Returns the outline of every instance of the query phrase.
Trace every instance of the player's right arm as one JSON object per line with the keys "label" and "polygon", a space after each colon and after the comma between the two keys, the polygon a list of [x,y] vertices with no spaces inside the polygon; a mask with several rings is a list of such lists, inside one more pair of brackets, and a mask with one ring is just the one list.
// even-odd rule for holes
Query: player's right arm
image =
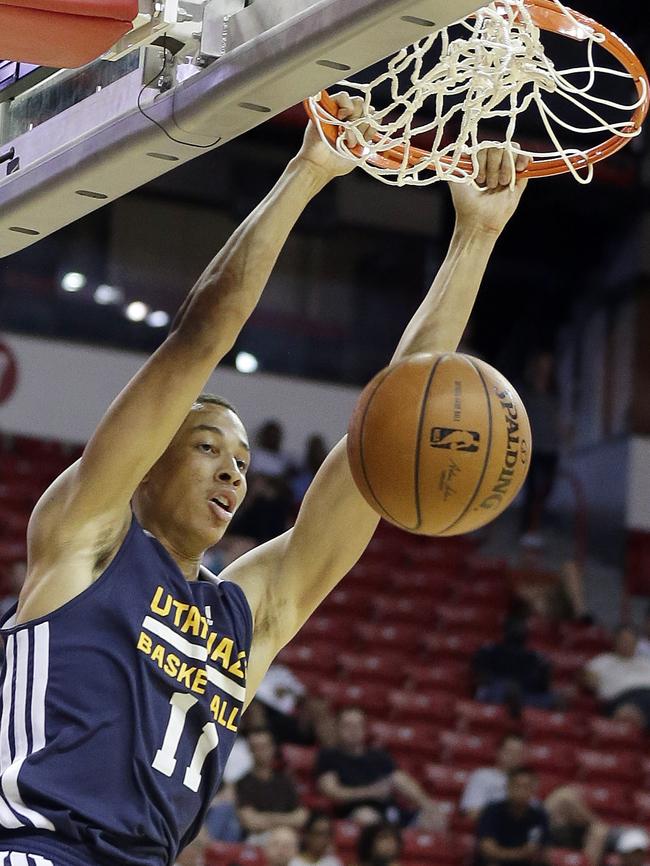
{"label": "player's right arm", "polygon": [[[257,304],[279,254],[291,230],[307,203],[334,177],[352,170],[353,164],[331,154],[310,126],[299,154],[290,163],[272,191],[237,230],[200,277],[180,309],[168,337],[112,403],[78,461],[54,482],[37,504],[28,527],[29,571],[20,602],[20,618],[24,620],[49,613],[84,590],[109,562],[124,538],[130,521],[130,501],[138,485],[167,448],[217,364],[232,347],[240,331]],[[351,114],[349,99],[341,109],[341,118]]]}

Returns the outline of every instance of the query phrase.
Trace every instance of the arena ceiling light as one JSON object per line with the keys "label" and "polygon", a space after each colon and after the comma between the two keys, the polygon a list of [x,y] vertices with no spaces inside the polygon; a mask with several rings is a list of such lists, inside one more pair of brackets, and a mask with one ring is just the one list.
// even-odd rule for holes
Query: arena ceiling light
{"label": "arena ceiling light", "polygon": [[237,354],[235,361],[236,368],[239,372],[246,373],[252,373],[258,370],[259,364],[257,359],[253,354],[243,351]]}
{"label": "arena ceiling light", "polygon": [[169,314],[163,310],[157,310],[149,313],[146,317],[146,321],[149,326],[158,328],[167,326],[169,324],[170,318]]}
{"label": "arena ceiling light", "polygon": [[103,305],[115,304],[121,302],[123,299],[123,293],[121,289],[107,284],[99,284],[96,289],[93,296],[96,303]]}
{"label": "arena ceiling light", "polygon": [[137,300],[128,304],[125,309],[125,315],[130,321],[137,322],[144,321],[149,311],[149,307],[141,301]]}
{"label": "arena ceiling light", "polygon": [[82,273],[72,271],[74,272],[68,272],[64,274],[61,280],[61,288],[67,292],[77,292],[84,288],[87,282],[86,276]]}

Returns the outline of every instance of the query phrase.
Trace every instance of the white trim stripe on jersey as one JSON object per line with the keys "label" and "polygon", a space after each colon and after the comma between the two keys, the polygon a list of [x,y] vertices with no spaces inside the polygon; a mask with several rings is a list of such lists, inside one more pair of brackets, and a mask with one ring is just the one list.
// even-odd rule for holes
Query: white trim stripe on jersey
{"label": "white trim stripe on jersey", "polygon": [[55,866],[50,860],[39,855],[29,854],[25,854],[21,852],[0,851],[0,866]]}
{"label": "white trim stripe on jersey", "polygon": [[[205,646],[189,641],[177,633],[167,625],[150,616],[145,616],[141,627],[155,634],[187,656],[204,662],[208,659],[208,652]],[[229,679],[212,666],[206,664],[205,667],[208,680],[223,691],[244,703],[246,695],[246,689]]]}
{"label": "white trim stripe on jersey", "polygon": [[[0,724],[0,759],[1,785],[6,803],[0,800],[0,825],[13,828],[27,825],[14,816],[18,815],[28,820],[36,828],[54,831],[54,826],[48,818],[27,806],[23,801],[18,786],[18,776],[25,760],[32,754],[42,749],[45,744],[45,702],[49,665],[49,623],[42,623],[29,630],[25,629],[7,638],[7,670],[3,695],[2,718]],[[9,728],[13,715],[14,755],[10,755]],[[27,695],[30,676],[32,685],[32,697],[28,718]],[[12,702],[10,673],[12,669],[15,683],[15,694]],[[15,815],[10,815],[10,823],[5,823],[7,804]],[[30,630],[33,635],[33,651],[31,661],[29,643]],[[13,667],[14,641],[16,662]],[[31,737],[31,749],[29,743]]]}

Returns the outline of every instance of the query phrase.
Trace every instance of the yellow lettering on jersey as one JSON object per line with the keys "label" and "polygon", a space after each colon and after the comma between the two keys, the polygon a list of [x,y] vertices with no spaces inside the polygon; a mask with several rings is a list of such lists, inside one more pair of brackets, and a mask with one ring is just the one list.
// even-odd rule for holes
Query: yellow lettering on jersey
{"label": "yellow lettering on jersey", "polygon": [[152,660],[156,662],[161,669],[164,665],[165,657],[165,650],[162,645],[158,644],[154,649],[151,655]]}
{"label": "yellow lettering on jersey", "polygon": [[246,654],[245,651],[240,651],[238,654],[237,661],[233,663],[233,665],[228,668],[228,672],[232,673],[241,678],[244,678],[245,675],[242,669],[242,661],[245,665]]}
{"label": "yellow lettering on jersey", "polygon": [[165,673],[175,678],[177,676],[180,666],[181,662],[178,656],[170,652],[167,656],[164,668]]}
{"label": "yellow lettering on jersey", "polygon": [[206,649],[209,657],[214,643],[218,636],[217,632],[211,632],[208,637],[206,645]]}
{"label": "yellow lettering on jersey", "polygon": [[176,678],[178,682],[181,682],[186,685],[188,689],[191,689],[191,678],[195,673],[197,669],[196,666],[190,668],[186,663],[182,662],[180,670]]}
{"label": "yellow lettering on jersey", "polygon": [[189,609],[190,605],[186,603],[180,602],[175,599],[172,602],[176,612],[174,618],[174,624],[177,628],[179,626],[181,617],[183,613]]}
{"label": "yellow lettering on jersey", "polygon": [[206,617],[202,615],[201,614],[200,618],[202,626],[201,637],[203,640],[207,637],[206,636],[208,629],[208,622]]}
{"label": "yellow lettering on jersey", "polygon": [[212,699],[210,707],[214,720],[219,724],[236,733],[238,728],[235,722],[239,712],[239,707],[231,707],[229,703],[215,694]]}
{"label": "yellow lettering on jersey", "polygon": [[231,657],[234,644],[233,640],[224,636],[210,657],[214,661],[221,660],[222,665],[227,668],[230,664]]}
{"label": "yellow lettering on jersey", "polygon": [[169,614],[171,607],[172,599],[169,593],[166,594],[165,602],[164,606],[161,605],[161,601],[164,591],[163,587],[157,586],[153,599],[150,606],[152,611],[162,616],[166,616]]}
{"label": "yellow lettering on jersey", "polygon": [[201,614],[196,606],[191,606],[184,622],[181,628],[181,632],[184,633],[191,631],[192,635],[197,636],[199,635],[201,626]]}
{"label": "yellow lettering on jersey", "polygon": [[227,729],[237,733],[238,727],[235,723],[235,719],[236,719],[239,712],[239,707],[233,707],[230,716],[226,725]]}
{"label": "yellow lettering on jersey", "polygon": [[152,641],[150,637],[145,633],[141,631],[138,641],[137,645],[137,649],[143,652],[148,655],[152,654],[151,653],[152,647]]}
{"label": "yellow lettering on jersey", "polygon": [[207,672],[203,669],[197,669],[197,671],[193,681],[192,687],[192,691],[196,692],[200,694],[205,694],[205,687],[207,683]]}

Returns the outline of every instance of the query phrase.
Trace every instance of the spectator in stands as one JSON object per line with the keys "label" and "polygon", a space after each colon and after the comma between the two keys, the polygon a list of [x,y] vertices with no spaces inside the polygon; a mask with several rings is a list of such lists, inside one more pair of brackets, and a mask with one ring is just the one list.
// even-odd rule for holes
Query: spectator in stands
{"label": "spectator in stands", "polygon": [[[337,817],[349,818],[364,826],[383,820],[405,824],[411,822],[430,829],[440,829],[445,819],[440,809],[427,795],[412,777],[398,768],[392,758],[385,750],[367,747],[366,715],[360,709],[350,707],[342,709],[338,718],[338,747],[321,749],[316,764],[319,791],[334,802]],[[400,811],[394,798],[397,794],[413,805],[415,812]]]}
{"label": "spectator in stands", "polygon": [[626,720],[650,730],[650,659],[637,654],[637,634],[631,626],[622,626],[616,632],[613,652],[603,653],[592,659],[584,668],[582,677],[584,685],[595,693],[601,702],[605,713],[617,719]]}
{"label": "spectator in stands", "polygon": [[549,662],[540,654],[526,647],[527,631],[525,620],[518,618],[511,618],[505,623],[503,641],[481,647],[474,656],[472,665],[477,685],[476,698],[485,702],[506,704],[514,716],[518,717],[522,706],[530,706],[546,709],[551,709],[557,707],[557,698],[549,689],[551,671]]}
{"label": "spectator in stands", "polygon": [[547,862],[546,854],[549,838],[548,816],[542,806],[532,804],[536,787],[536,777],[533,771],[524,766],[510,772],[508,780],[507,798],[487,806],[480,815],[477,830],[477,863],[481,866],[531,866]]}
{"label": "spectator in stands", "polygon": [[553,487],[557,472],[562,441],[570,431],[563,429],[555,372],[555,360],[550,352],[538,352],[530,359],[526,373],[526,380],[521,392],[530,422],[535,446],[531,456],[529,471],[525,488],[521,527],[523,535],[528,541],[538,541],[544,508]]}
{"label": "spectator in stands", "polygon": [[290,866],[342,866],[342,862],[333,852],[333,831],[332,822],[329,816],[321,812],[312,812],[303,830],[301,852],[291,860]]}
{"label": "spectator in stands", "polygon": [[616,851],[619,856],[620,866],[646,866],[647,862],[647,853],[650,846],[650,839],[645,831],[638,829],[629,829],[622,832],[618,839],[616,846]]}
{"label": "spectator in stands", "polygon": [[[582,850],[589,863],[595,866],[600,863],[608,842],[610,828],[589,809],[579,786],[571,784],[560,786],[550,793],[544,804],[549,818],[551,843],[555,846]],[[525,764],[525,746],[522,738],[514,733],[504,736],[497,754],[496,765],[475,770],[469,777],[460,802],[460,810],[475,821],[485,807],[491,803],[506,799],[509,774]]]}
{"label": "spectator in stands", "polygon": [[398,828],[393,825],[385,823],[378,823],[364,828],[360,833],[357,850],[359,866],[399,866],[399,862],[402,846],[401,836]]}
{"label": "spectator in stands", "polygon": [[298,853],[298,833],[294,828],[286,826],[277,826],[269,832],[265,840],[264,849],[268,866],[289,866]]}
{"label": "spectator in stands", "polygon": [[508,774],[524,765],[524,745],[523,738],[515,734],[509,734],[503,738],[497,753],[495,766],[476,769],[469,776],[460,801],[460,808],[463,813],[475,820],[488,804],[505,799],[507,794]]}
{"label": "spectator in stands", "polygon": [[247,737],[254,763],[252,770],[236,783],[236,797],[239,820],[244,832],[250,841],[260,841],[264,834],[277,827],[299,830],[304,825],[308,814],[306,809],[300,805],[298,792],[294,782],[288,775],[276,769],[277,747],[270,730],[252,730]]}
{"label": "spectator in stands", "polygon": [[307,440],[305,454],[302,462],[295,474],[291,483],[294,502],[294,506],[299,506],[309,486],[328,454],[328,449],[322,436],[318,435],[313,435]]}
{"label": "spectator in stands", "polygon": [[644,620],[640,635],[638,639],[636,653],[639,656],[650,658],[650,604],[645,611]]}
{"label": "spectator in stands", "polygon": [[290,485],[290,478],[292,471],[291,459],[282,449],[283,429],[277,420],[269,420],[263,424],[257,434],[248,480],[248,491],[246,502],[240,509],[233,523],[233,528],[236,534],[250,537],[261,543],[282,534],[287,528],[292,509],[292,495]]}
{"label": "spectator in stands", "polygon": [[331,745],[335,737],[335,720],[326,703],[322,698],[309,694],[303,684],[287,666],[275,662],[270,667],[257,691],[255,703],[264,716],[266,726],[272,731],[277,742],[286,742],[304,745]]}
{"label": "spectator in stands", "polygon": [[587,606],[584,587],[584,570],[575,559],[567,559],[558,570],[544,562],[540,550],[531,548],[523,542],[520,547],[518,562],[510,570],[510,579],[514,594],[517,615],[525,616],[536,615],[554,621],[572,621],[591,626],[594,621]]}

